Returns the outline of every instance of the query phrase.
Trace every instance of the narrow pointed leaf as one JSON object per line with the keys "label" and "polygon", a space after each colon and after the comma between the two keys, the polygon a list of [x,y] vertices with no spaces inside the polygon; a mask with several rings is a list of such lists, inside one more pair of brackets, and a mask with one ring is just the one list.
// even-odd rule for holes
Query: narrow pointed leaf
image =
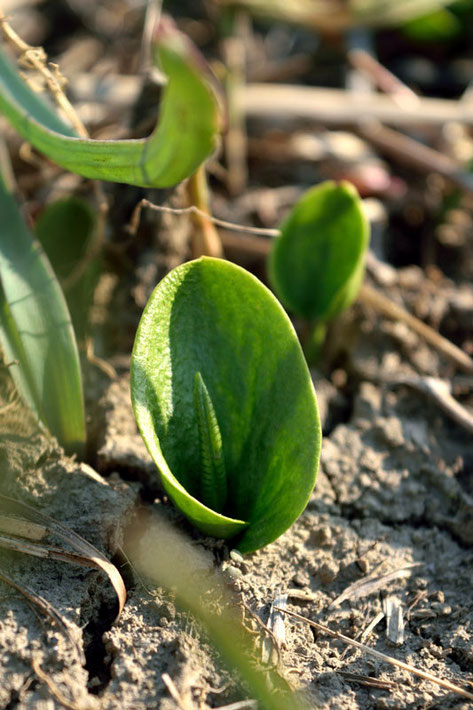
{"label": "narrow pointed leaf", "polygon": [[198,57],[186,37],[166,23],[157,35],[153,49],[155,61],[160,63],[169,80],[163,96],[159,122],[149,138],[136,140],[95,140],[79,138],[71,127],[59,118],[55,112],[43,99],[30,89],[0,49],[0,109],[20,134],[36,148],[62,167],[85,177],[148,187],[166,187],[176,184],[191,174],[215,150],[218,121],[218,108],[214,93],[203,73]]}
{"label": "narrow pointed leaf", "polygon": [[201,447],[201,455],[200,459],[202,471],[201,486],[201,498],[204,503],[215,510],[223,510],[227,499],[227,484],[221,434],[212,401],[200,372],[196,372],[194,387],[194,403]]}
{"label": "narrow pointed leaf", "polygon": [[[144,311],[137,334],[132,359],[131,387],[135,415],[144,440],[160,471],[166,491],[175,504],[203,532],[226,538],[238,536],[234,543],[243,552],[250,552],[272,542],[289,527],[304,509],[315,483],[320,445],[320,429],[316,401],[309,373],[293,327],[277,300],[255,277],[239,267],[221,260],[204,258],[176,267],[155,289]],[[194,383],[197,371],[201,373],[212,401],[221,434],[229,498],[223,510],[215,511],[204,505],[200,499],[202,468],[198,425],[194,405]]]}
{"label": "narrow pointed leaf", "polygon": [[364,258],[369,239],[369,226],[358,194],[353,186],[346,182],[336,183],[328,181],[309,190],[297,203],[281,227],[281,236],[276,239],[269,261],[269,277],[276,294],[287,309],[311,321],[327,321],[346,307],[356,298],[364,274]]}
{"label": "narrow pointed leaf", "polygon": [[0,178],[0,344],[4,352],[7,362],[11,363],[9,370],[22,397],[35,412],[39,418],[67,450],[76,451],[81,449],[85,440],[85,429],[80,366],[77,348],[69,313],[63,294],[48,260],[37,240],[32,237],[21,216],[18,206]]}

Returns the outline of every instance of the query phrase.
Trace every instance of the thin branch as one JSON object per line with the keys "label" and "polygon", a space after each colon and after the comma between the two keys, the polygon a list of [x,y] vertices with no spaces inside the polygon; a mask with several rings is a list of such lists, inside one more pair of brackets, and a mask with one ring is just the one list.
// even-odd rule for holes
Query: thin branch
{"label": "thin branch", "polygon": [[281,230],[252,227],[226,221],[211,216],[206,212],[195,205],[193,205],[183,208],[173,208],[154,204],[146,199],[142,199],[136,206],[133,212],[129,223],[127,229],[131,235],[135,235],[140,222],[142,209],[145,207],[164,214],[185,215],[194,214],[202,217],[216,225],[229,230],[268,237],[278,237]]}
{"label": "thin branch", "polygon": [[371,655],[384,662],[391,664],[423,679],[442,687],[470,700],[473,700],[473,694],[447,680],[441,679],[433,675],[395,658],[382,653],[353,639],[331,629],[325,625],[308,619],[292,611],[279,609],[284,613],[289,615],[328,635],[363,651]]}
{"label": "thin branch", "polygon": [[418,107],[421,99],[408,87],[366,50],[359,48],[355,48],[348,51],[347,55],[350,62],[355,68],[369,76],[383,92],[393,97],[401,109]]}
{"label": "thin branch", "polygon": [[61,109],[67,117],[79,135],[84,138],[88,138],[88,133],[80,119],[64,93],[64,87],[66,83],[66,79],[62,75],[57,64],[50,63],[51,69],[47,66],[47,55],[42,47],[33,47],[24,41],[15,31],[8,22],[4,14],[0,10],[0,27],[6,39],[21,53],[21,57],[27,66],[38,71],[44,79],[49,90]]}
{"label": "thin branch", "polygon": [[442,336],[429,326],[402,308],[368,285],[364,284],[361,288],[358,297],[361,302],[372,307],[377,311],[393,319],[404,323],[445,356],[451,360],[460,368],[469,373],[473,373],[473,361],[467,354],[451,342]]}

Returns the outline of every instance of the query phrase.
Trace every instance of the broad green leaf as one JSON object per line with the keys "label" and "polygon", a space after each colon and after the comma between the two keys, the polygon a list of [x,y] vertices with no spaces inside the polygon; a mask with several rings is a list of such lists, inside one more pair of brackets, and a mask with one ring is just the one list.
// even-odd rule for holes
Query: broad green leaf
{"label": "broad green leaf", "polygon": [[68,451],[80,451],[85,441],[85,430],[80,365],[76,343],[66,302],[49,262],[37,240],[32,237],[24,222],[14,199],[0,179],[0,344],[10,365],[9,370],[22,397],[43,423]]}
{"label": "broad green leaf", "polygon": [[204,76],[196,54],[186,37],[166,23],[157,34],[153,48],[155,61],[160,63],[169,80],[163,96],[158,124],[149,138],[136,140],[91,140],[77,137],[73,129],[58,117],[52,108],[29,88],[0,50],[0,109],[20,134],[36,148],[64,168],[85,177],[148,187],[166,187],[176,184],[188,176],[215,150],[218,124],[218,107],[213,90]]}
{"label": "broad green leaf", "polygon": [[287,309],[311,321],[327,321],[346,307],[356,298],[363,276],[365,254],[369,239],[369,224],[364,214],[361,201],[354,187],[346,182],[336,183],[328,181],[311,189],[299,200],[281,227],[281,236],[276,239],[269,259],[269,277],[275,292]]}
{"label": "broad green leaf", "polygon": [[92,245],[96,223],[94,212],[86,201],[76,196],[70,196],[47,205],[40,214],[34,225],[34,231],[45,251],[58,278],[66,281],[75,274],[77,268],[83,267],[81,275],[65,292],[66,298],[77,338],[81,340],[87,331],[89,309],[92,304],[93,296],[100,272],[101,265],[98,256],[89,259],[89,252]]}
{"label": "broad green leaf", "polygon": [[[145,309],[138,329],[132,357],[131,386],[135,417],[148,449],[160,471],[165,489],[177,507],[204,533],[226,538],[240,534],[235,544],[243,552],[250,552],[272,542],[291,525],[304,509],[315,483],[320,446],[320,428],[315,396],[307,367],[293,327],[277,300],[255,277],[239,267],[221,260],[204,258],[176,267],[155,289]],[[197,372],[204,382],[220,432],[226,473],[227,501],[223,510],[214,511],[202,503],[202,466],[198,416],[194,401]]]}

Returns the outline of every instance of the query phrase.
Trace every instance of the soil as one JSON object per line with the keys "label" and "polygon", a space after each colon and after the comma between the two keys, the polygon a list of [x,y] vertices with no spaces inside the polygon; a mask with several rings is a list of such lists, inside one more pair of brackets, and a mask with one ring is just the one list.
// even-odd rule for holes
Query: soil
{"label": "soil", "polygon": [[[404,639],[395,645],[387,637],[386,618],[381,619],[364,641],[370,647],[473,691],[473,452],[470,435],[424,394],[396,381],[411,375],[440,377],[453,382],[455,395],[466,407],[473,405],[471,378],[458,376],[453,365],[402,324],[389,321],[362,304],[355,304],[333,324],[320,370],[312,371],[325,433],[318,482],[306,510],[290,530],[268,547],[242,559],[230,555],[229,547],[202,537],[174,510],[161,489],[159,477],[135,426],[129,395],[129,355],[140,312],[153,286],[166,271],[189,256],[189,247],[182,221],[147,216],[147,233],[128,255],[138,266],[130,273],[110,266],[99,282],[94,326],[117,377],[110,377],[94,365],[85,365],[89,439],[87,461],[67,457],[15,397],[6,366],[0,370],[0,492],[40,509],[88,539],[117,564],[125,579],[128,595],[123,614],[115,621],[116,599],[104,574],[54,561],[2,550],[1,566],[15,581],[47,599],[67,623],[74,643],[21,595],[6,584],[0,583],[0,709],[47,710],[62,707],[99,709],[170,710],[177,707],[162,676],[168,674],[178,690],[183,707],[204,710],[227,705],[247,697],[191,616],[175,604],[173,594],[142,579],[129,564],[124,551],[137,509],[175,525],[234,589],[237,599],[266,623],[275,590],[289,593],[288,609],[358,639],[394,594],[404,614]],[[471,708],[466,699],[347,646],[291,618],[285,618],[286,646],[280,650],[279,672],[317,708],[359,710]],[[448,261],[450,276],[420,268],[407,258],[408,267],[389,267],[386,278],[375,280],[376,288],[468,349],[473,341],[471,272],[465,277],[467,258]],[[379,575],[401,569],[405,570],[367,593],[332,604],[349,586],[376,571]],[[383,234],[385,253],[398,255],[393,215]],[[255,256],[254,271],[264,274],[262,259]],[[108,190],[116,198],[124,193],[121,187]],[[49,683],[33,669],[38,662]],[[416,183],[417,177],[409,173],[402,177]],[[470,238],[468,250],[471,265],[473,246]]]}

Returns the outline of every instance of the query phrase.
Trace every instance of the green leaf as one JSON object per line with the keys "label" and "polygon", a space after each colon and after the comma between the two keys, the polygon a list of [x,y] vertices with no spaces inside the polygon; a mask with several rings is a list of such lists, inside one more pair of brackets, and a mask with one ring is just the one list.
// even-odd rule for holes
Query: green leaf
{"label": "green leaf", "polygon": [[434,12],[438,9],[452,4],[453,0],[351,0],[351,7],[360,24],[365,24],[379,26],[397,25],[418,17],[424,16],[429,13]]}
{"label": "green leaf", "polygon": [[101,265],[98,257],[90,258],[89,253],[92,246],[96,224],[94,212],[86,201],[76,196],[70,196],[47,205],[40,214],[35,223],[34,230],[47,255],[56,274],[61,281],[66,280],[75,274],[77,268],[83,265],[81,276],[67,289],[65,294],[77,338],[79,342],[86,334],[88,325],[88,313],[93,300],[94,291],[100,274]]}
{"label": "green leaf", "polygon": [[19,133],[35,147],[61,166],[84,177],[125,183],[146,187],[166,187],[176,184],[191,174],[216,148],[218,121],[218,107],[212,88],[204,77],[198,56],[187,38],[166,23],[157,34],[153,50],[155,62],[159,61],[169,80],[161,104],[159,122],[149,138],[137,140],[91,140],[77,137],[73,129],[58,117],[52,108],[29,88],[0,50],[0,109]]}
{"label": "green leaf", "polygon": [[349,305],[356,297],[363,277],[365,253],[369,243],[369,225],[363,210],[361,201],[354,187],[345,181],[338,185],[330,180],[309,190],[297,203],[281,227],[281,236],[276,239],[269,260],[269,277],[274,290],[287,309],[311,321],[327,321]]}
{"label": "green leaf", "polygon": [[85,441],[85,429],[80,366],[76,343],[65,299],[47,258],[38,242],[33,238],[22,219],[18,206],[0,177],[0,342],[10,366],[9,370],[22,397],[43,423],[68,451],[80,451]]}
{"label": "green leaf", "polygon": [[[226,538],[240,535],[235,545],[243,552],[250,552],[272,542],[293,523],[304,509],[315,483],[321,436],[316,401],[309,373],[293,327],[277,300],[257,279],[243,269],[225,261],[205,257],[176,267],[155,289],[145,309],[138,329],[132,357],[131,384],[133,406],[138,426],[149,450],[160,471],[165,489],[177,507],[204,533]],[[214,408],[220,431],[227,478],[228,498],[223,511],[212,510],[201,502],[202,464],[198,422],[194,405],[194,384],[197,371],[201,373]]]}
{"label": "green leaf", "polygon": [[461,33],[462,25],[459,19],[451,12],[445,9],[440,9],[435,12],[411,20],[403,26],[402,30],[412,40],[424,42],[430,42],[447,41],[452,39]]}

